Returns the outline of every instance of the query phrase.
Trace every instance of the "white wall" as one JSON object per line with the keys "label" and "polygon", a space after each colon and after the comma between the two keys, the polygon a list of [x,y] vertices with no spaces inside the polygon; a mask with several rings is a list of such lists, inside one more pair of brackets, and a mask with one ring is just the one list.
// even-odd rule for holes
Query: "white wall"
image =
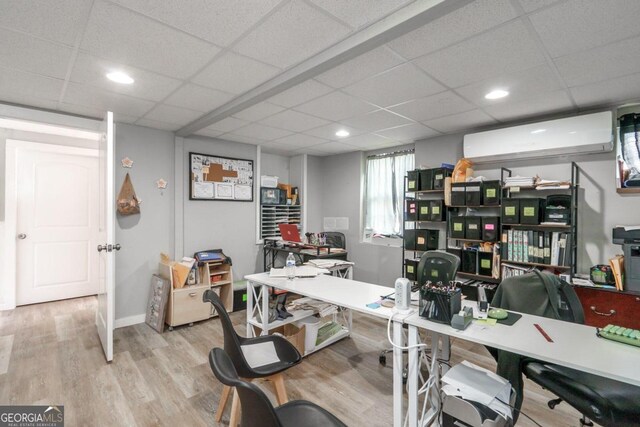
{"label": "white wall", "polygon": [[306,210],[306,217],[307,221],[306,226],[307,231],[312,232],[317,232],[322,231],[323,223],[323,212],[324,208],[323,203],[323,180],[324,174],[322,157],[307,155],[307,177],[306,202],[304,207]]}
{"label": "white wall", "polygon": [[[289,183],[290,171],[290,157],[267,153],[262,152],[260,157],[261,165],[261,175],[278,176],[278,183]],[[256,177],[258,186],[260,177]]]}

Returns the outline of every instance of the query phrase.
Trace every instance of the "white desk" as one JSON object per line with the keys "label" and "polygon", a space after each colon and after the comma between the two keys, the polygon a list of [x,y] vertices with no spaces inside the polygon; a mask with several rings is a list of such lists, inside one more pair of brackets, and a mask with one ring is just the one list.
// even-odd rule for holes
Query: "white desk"
{"label": "white desk", "polygon": [[[347,331],[315,348],[314,352],[349,335],[351,331],[351,310],[385,319],[390,319],[392,313],[391,309],[383,307],[375,309],[367,308],[367,304],[380,300],[382,295],[387,295],[392,292],[392,288],[326,275],[318,276],[314,278],[298,278],[291,280],[283,278],[270,278],[268,273],[262,273],[245,276],[248,284],[247,293],[247,332],[251,337],[253,333],[253,325],[260,327],[264,335],[271,329],[313,314],[311,312],[301,313],[293,313],[294,317],[269,323],[267,317],[259,314],[268,312],[268,303],[269,287],[273,287],[334,304],[344,308],[348,309]],[[402,377],[403,363],[402,350],[394,348],[393,366],[394,376],[393,385],[394,407],[394,427],[402,427]],[[396,315],[394,320],[393,338],[396,343],[403,342],[402,331],[402,316]],[[257,321],[258,314],[262,322]]]}
{"label": "white desk", "polygon": [[[448,325],[429,321],[416,313],[403,320],[409,327],[409,345],[416,344],[418,340],[418,330],[423,329],[431,332],[437,336],[445,335],[504,350],[627,383],[640,386],[640,370],[638,366],[640,355],[638,348],[596,337],[596,328],[588,326],[525,314],[512,326],[497,324],[493,326],[483,326],[474,322],[464,331],[456,330]],[[409,396],[409,427],[417,426],[418,400],[418,351],[413,349],[409,351],[409,376],[408,380]],[[555,342],[548,342],[534,326],[534,323],[538,323]],[[464,305],[476,305],[465,301]],[[432,348],[434,355],[438,348]]]}

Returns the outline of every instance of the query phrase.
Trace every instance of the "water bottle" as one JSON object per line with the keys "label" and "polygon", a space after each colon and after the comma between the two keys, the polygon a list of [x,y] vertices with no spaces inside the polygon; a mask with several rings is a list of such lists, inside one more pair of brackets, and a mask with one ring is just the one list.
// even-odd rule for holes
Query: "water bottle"
{"label": "water bottle", "polygon": [[289,253],[286,260],[285,269],[288,279],[292,280],[295,276],[295,270],[296,262],[293,253]]}

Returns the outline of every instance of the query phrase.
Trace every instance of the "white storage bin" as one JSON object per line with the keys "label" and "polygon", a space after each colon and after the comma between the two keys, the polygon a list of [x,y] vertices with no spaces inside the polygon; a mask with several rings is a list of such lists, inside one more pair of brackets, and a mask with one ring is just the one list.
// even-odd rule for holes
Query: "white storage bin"
{"label": "white storage bin", "polygon": [[305,318],[304,318],[297,321],[296,324],[299,327],[305,326],[305,353],[309,353],[315,349],[320,323],[320,320],[314,316],[310,316]]}
{"label": "white storage bin", "polygon": [[272,176],[262,175],[261,178],[261,187],[277,188],[278,184],[278,177],[276,176]]}

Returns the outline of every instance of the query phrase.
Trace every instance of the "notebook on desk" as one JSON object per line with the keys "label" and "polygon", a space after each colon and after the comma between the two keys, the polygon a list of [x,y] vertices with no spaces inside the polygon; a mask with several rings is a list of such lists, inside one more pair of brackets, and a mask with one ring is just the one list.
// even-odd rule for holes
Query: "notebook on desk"
{"label": "notebook on desk", "polygon": [[300,235],[296,224],[278,224],[279,229],[282,239],[285,241],[301,243]]}

